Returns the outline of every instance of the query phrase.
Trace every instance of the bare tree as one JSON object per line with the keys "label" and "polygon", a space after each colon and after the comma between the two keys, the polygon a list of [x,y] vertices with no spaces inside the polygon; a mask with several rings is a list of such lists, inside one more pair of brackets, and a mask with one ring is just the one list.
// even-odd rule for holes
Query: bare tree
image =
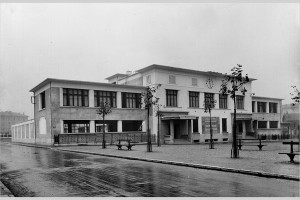
{"label": "bare tree", "polygon": [[242,65],[237,64],[237,67],[233,67],[231,70],[231,74],[229,75],[225,74],[225,78],[222,82],[221,88],[220,89],[220,93],[223,95],[229,94],[232,99],[233,99],[234,103],[234,114],[233,133],[233,137],[231,155],[233,155],[233,158],[238,158],[237,138],[236,137],[236,92],[240,91],[244,96],[247,91],[246,88],[242,88],[244,84],[245,84],[250,81],[249,80],[247,73],[245,77],[242,76]]}
{"label": "bare tree", "polygon": [[297,90],[296,86],[290,86],[294,89],[294,93],[290,93],[292,96],[292,98],[291,98],[293,101],[292,105],[295,106],[298,102],[299,104],[300,98],[300,93],[298,89]]}
{"label": "bare tree", "polygon": [[102,148],[104,149],[106,148],[105,133],[105,116],[109,114],[110,112],[111,114],[111,107],[109,103],[105,102],[100,102],[100,105],[97,110],[97,114],[102,118],[103,132]]}

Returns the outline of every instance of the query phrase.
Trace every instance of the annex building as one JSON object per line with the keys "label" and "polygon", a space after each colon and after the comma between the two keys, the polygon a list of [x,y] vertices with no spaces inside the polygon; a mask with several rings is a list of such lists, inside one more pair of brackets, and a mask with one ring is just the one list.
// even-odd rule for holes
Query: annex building
{"label": "annex building", "polygon": [[[134,140],[143,141],[146,132],[147,122],[147,112],[140,103],[141,94],[146,91],[147,86],[158,87],[155,96],[159,98],[160,106],[152,109],[150,113],[150,127],[153,140],[159,139],[163,143],[204,143],[209,141],[210,135],[209,114],[204,112],[204,99],[212,99],[216,101],[215,107],[211,112],[212,119],[213,137],[215,142],[227,142],[232,139],[233,111],[233,102],[228,95],[219,94],[220,87],[225,74],[214,72],[208,72],[158,65],[152,65],[133,72],[128,72],[124,74],[118,73],[106,78],[109,83],[89,82],[71,80],[47,79],[30,90],[33,94],[34,100],[34,119],[33,126],[27,135],[32,135],[35,140],[26,138],[26,123],[24,129],[12,126],[13,141],[20,142],[25,141],[53,145],[55,136],[60,136],[59,141],[65,143],[72,142],[94,142],[105,127],[107,141],[111,143],[124,135],[129,136]],[[240,137],[255,136],[259,134],[281,134],[281,103],[282,99],[253,96],[251,84],[257,79],[252,79],[244,86],[247,90],[245,96],[240,93],[236,96],[237,108],[237,132]],[[113,111],[105,117],[105,124],[103,127],[101,119],[97,113],[97,108],[101,102],[109,102]]]}

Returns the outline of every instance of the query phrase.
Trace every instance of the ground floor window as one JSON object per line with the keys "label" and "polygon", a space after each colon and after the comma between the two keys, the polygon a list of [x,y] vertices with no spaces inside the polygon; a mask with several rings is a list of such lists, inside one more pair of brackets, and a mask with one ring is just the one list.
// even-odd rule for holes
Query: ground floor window
{"label": "ground floor window", "polygon": [[[104,120],[105,132],[117,132],[117,120]],[[101,120],[96,120],[95,123],[95,131],[98,132],[103,132],[103,121]]]}
{"label": "ground floor window", "polygon": [[90,120],[65,120],[64,123],[64,133],[88,133],[90,132],[89,121]]}
{"label": "ground floor window", "polygon": [[278,128],[278,121],[270,121],[270,128]]}
{"label": "ground floor window", "polygon": [[267,128],[267,121],[258,121],[258,128]]}
{"label": "ground floor window", "polygon": [[222,132],[227,132],[227,118],[222,118]]}
{"label": "ground floor window", "polygon": [[193,132],[199,132],[198,125],[198,119],[193,119]]}
{"label": "ground floor window", "polygon": [[142,131],[142,122],[144,121],[134,120],[123,120],[122,122],[122,126],[123,132],[134,131]]}

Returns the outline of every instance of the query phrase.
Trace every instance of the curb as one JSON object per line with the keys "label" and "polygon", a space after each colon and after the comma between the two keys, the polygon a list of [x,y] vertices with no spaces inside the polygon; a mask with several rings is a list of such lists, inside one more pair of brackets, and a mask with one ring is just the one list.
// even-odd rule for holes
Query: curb
{"label": "curb", "polygon": [[244,170],[242,169],[228,168],[216,166],[198,164],[190,163],[186,163],[174,161],[170,161],[153,159],[149,159],[137,157],[120,156],[116,155],[99,153],[74,150],[60,149],[54,148],[47,146],[39,146],[23,144],[18,145],[27,146],[41,148],[45,148],[60,151],[78,153],[84,154],[97,155],[109,157],[120,158],[130,160],[136,160],[150,162],[180,166],[202,169],[220,171],[227,172],[236,173],[255,176],[262,177],[270,178],[281,179],[296,181],[300,181],[300,177],[293,176],[282,174],[275,174],[266,172],[256,171]]}

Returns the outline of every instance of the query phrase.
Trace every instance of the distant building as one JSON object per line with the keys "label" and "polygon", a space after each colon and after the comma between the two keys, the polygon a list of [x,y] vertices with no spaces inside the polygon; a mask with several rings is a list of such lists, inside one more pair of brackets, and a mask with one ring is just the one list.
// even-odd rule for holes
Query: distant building
{"label": "distant building", "polygon": [[285,128],[284,132],[293,136],[294,137],[300,136],[299,135],[299,129],[300,113],[299,104],[294,105],[290,104],[287,104],[282,106],[282,121],[285,125],[286,128]]}
{"label": "distant building", "polygon": [[[29,137],[34,135],[36,143],[53,144],[55,135],[61,137],[67,136],[69,138],[61,142],[80,141],[88,142],[90,137],[94,137],[95,133],[101,133],[103,129],[100,117],[95,113],[100,102],[109,102],[112,106],[112,112],[105,119],[105,129],[109,134],[107,140],[113,141],[116,135],[134,133],[139,131],[145,133],[147,125],[147,119],[146,112],[139,103],[141,93],[145,92],[148,86],[159,86],[156,92],[160,104],[159,111],[155,109],[151,110],[149,124],[152,135],[158,136],[158,127],[161,142],[172,144],[179,142],[192,143],[205,143],[210,141],[210,119],[209,114],[204,112],[204,101],[210,99],[217,101],[215,107],[211,113],[212,119],[213,138],[215,142],[229,142],[232,138],[234,105],[229,95],[223,95],[219,93],[224,74],[216,72],[208,72],[158,65],[152,65],[133,72],[129,71],[124,74],[118,73],[107,78],[108,83],[90,82],[71,80],[47,79],[30,90],[34,94],[35,103],[34,110],[35,122],[30,122],[30,125],[23,124],[24,128],[13,127],[13,141],[22,141],[28,130],[36,130],[34,134],[30,132]],[[238,136],[244,138],[248,136],[281,134],[281,103],[282,99],[265,97],[257,97],[252,95],[252,81],[257,80],[250,77],[250,81],[244,85],[247,90],[245,96],[240,92],[236,93],[237,121],[237,130]],[[35,128],[29,128],[34,124]]]}
{"label": "distant building", "polygon": [[17,113],[9,111],[4,111],[6,112],[0,112],[0,133],[1,135],[5,135],[9,134],[10,136],[11,127],[12,125],[20,123],[28,120],[28,116],[25,115],[20,113]]}

